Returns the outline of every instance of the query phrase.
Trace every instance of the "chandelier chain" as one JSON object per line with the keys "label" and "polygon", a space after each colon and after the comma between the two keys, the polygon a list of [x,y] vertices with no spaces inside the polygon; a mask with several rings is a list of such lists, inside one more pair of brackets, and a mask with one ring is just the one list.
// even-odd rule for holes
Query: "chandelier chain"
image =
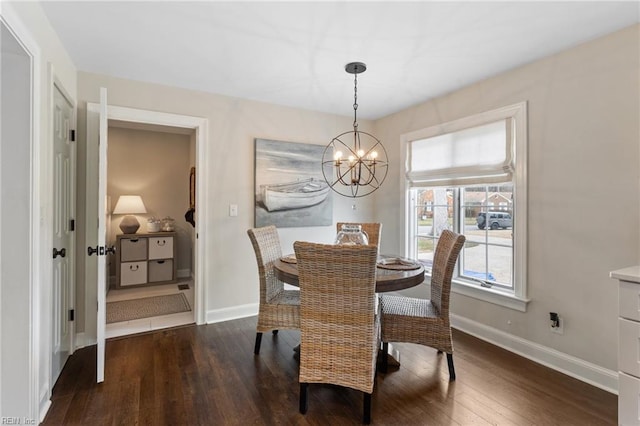
{"label": "chandelier chain", "polygon": [[355,73],[354,76],[354,102],[353,106],[354,110],[354,120],[353,124],[354,130],[357,129],[358,125],[357,120],[357,111],[358,107],[357,98],[357,73]]}

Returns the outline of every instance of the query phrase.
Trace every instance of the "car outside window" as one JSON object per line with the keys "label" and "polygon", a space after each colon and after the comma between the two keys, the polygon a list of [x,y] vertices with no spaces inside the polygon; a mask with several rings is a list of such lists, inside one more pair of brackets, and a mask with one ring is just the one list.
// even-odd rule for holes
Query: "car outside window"
{"label": "car outside window", "polygon": [[[466,243],[459,257],[457,268],[457,278],[487,288],[495,287],[513,291],[513,243],[512,220],[509,214],[489,211],[493,206],[490,201],[493,195],[498,194],[503,197],[512,198],[513,186],[510,182],[501,185],[439,188],[422,188],[413,190],[412,198],[415,202],[414,207],[416,211],[412,216],[416,218],[414,237],[413,257],[421,261],[427,268],[431,267],[435,248],[439,237],[445,228],[466,236]],[[426,205],[432,207],[428,211]]]}

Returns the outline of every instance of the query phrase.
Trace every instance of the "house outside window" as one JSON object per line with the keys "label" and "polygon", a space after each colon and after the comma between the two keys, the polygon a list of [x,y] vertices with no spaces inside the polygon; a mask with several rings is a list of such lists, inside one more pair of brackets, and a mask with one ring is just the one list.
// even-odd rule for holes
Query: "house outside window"
{"label": "house outside window", "polygon": [[405,255],[422,262],[429,273],[438,239],[444,228],[465,235],[466,243],[459,257],[453,279],[453,291],[522,311],[526,311],[526,220],[527,214],[526,197],[526,103],[521,103],[403,135],[402,144],[406,167],[405,234]]}

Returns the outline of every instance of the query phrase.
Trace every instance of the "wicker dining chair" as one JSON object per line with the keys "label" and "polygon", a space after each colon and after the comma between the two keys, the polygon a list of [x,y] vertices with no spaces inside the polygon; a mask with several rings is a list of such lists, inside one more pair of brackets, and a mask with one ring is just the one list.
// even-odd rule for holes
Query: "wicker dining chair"
{"label": "wicker dining chair", "polygon": [[336,225],[337,232],[340,232],[342,228],[342,225],[361,225],[362,229],[367,235],[369,244],[378,246],[381,238],[382,223],[368,223],[342,222],[338,222]]}
{"label": "wicker dining chair", "polygon": [[382,363],[381,372],[387,372],[388,342],[405,342],[419,344],[435,348],[439,353],[446,352],[450,381],[455,381],[455,372],[453,360],[453,347],[449,315],[449,306],[452,276],[459,253],[465,242],[465,237],[445,229],[440,236],[436,248],[431,275],[431,296],[430,300],[382,294],[380,298],[382,309],[382,338],[384,356]]}
{"label": "wicker dining chair", "polygon": [[276,277],[274,269],[274,262],[282,256],[280,243],[276,227],[272,225],[264,227],[249,229],[248,234],[254,249],[258,266],[260,289],[260,296],[256,338],[254,349],[255,355],[259,354],[263,332],[272,331],[274,335],[281,329],[300,329],[300,294],[298,290],[284,290],[284,283]]}
{"label": "wicker dining chair", "polygon": [[299,374],[300,390],[299,410],[304,415],[307,410],[307,397],[308,383],[334,384],[364,392],[363,423],[368,424],[371,418],[371,398],[374,388],[377,356],[379,345],[379,315],[376,311],[377,306],[375,288],[377,248],[371,245],[362,246],[328,245],[297,241],[294,245],[298,265],[301,303],[301,337]]}

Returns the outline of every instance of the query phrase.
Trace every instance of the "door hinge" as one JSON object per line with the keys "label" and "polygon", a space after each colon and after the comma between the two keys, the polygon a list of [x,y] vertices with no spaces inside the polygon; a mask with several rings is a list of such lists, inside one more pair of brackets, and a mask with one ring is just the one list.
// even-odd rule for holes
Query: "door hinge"
{"label": "door hinge", "polygon": [[70,231],[75,231],[75,221],[74,219],[70,219],[69,223]]}
{"label": "door hinge", "polygon": [[75,310],[74,309],[70,309],[69,312],[69,321],[74,321],[75,314]]}
{"label": "door hinge", "polygon": [[73,129],[70,130],[70,136],[69,134],[70,141],[75,142],[75,130]]}

